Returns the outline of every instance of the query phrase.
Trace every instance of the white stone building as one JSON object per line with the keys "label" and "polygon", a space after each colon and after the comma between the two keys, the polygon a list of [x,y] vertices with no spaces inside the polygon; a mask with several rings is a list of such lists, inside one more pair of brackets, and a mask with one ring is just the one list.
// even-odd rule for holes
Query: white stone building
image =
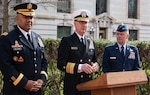
{"label": "white stone building", "polygon": [[[98,39],[102,38],[112,40],[116,39],[114,33],[118,25],[118,24],[123,23],[128,24],[129,28],[130,38],[130,40],[134,40],[149,41],[150,39],[149,37],[150,33],[150,9],[149,11],[150,5],[150,1],[148,0],[11,0],[9,8],[10,21],[9,22],[10,29],[12,29],[12,26],[15,25],[15,13],[12,8],[16,3],[17,2],[23,2],[30,1],[38,4],[38,8],[36,11],[35,23],[33,29],[33,30],[39,34],[44,38],[48,38],[55,39],[60,38],[63,36],[69,35],[74,32],[73,21],[72,23],[71,13],[76,10],[81,9],[86,9],[92,12],[93,16],[89,25],[88,32],[87,30],[87,35],[91,35],[94,39]],[[3,28],[1,20],[2,18],[0,13],[0,22],[1,32]],[[0,6],[3,5],[3,0],[0,0],[2,2]]]}

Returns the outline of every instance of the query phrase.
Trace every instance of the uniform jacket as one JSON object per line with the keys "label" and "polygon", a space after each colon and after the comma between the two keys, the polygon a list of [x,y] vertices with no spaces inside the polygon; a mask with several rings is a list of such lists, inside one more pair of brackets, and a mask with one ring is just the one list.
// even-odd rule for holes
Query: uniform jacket
{"label": "uniform jacket", "polygon": [[36,93],[25,90],[24,87],[26,84],[28,80],[34,80],[41,79],[46,82],[46,78],[47,74],[46,75],[47,69],[47,61],[45,57],[44,47],[40,36],[33,32],[31,32],[32,34],[33,42],[33,46],[29,43],[19,29],[16,26],[16,28],[7,34],[2,34],[2,36],[0,38],[0,70],[1,70],[3,75],[4,75],[3,81],[4,81],[3,91],[3,95],[42,95],[40,91]]}
{"label": "uniform jacket", "polygon": [[90,64],[91,62],[95,62],[97,61],[96,59],[95,50],[95,46],[92,40],[85,37],[85,44],[86,46],[84,50],[82,50],[81,45],[81,43],[76,33],[75,33],[70,36],[66,37],[63,37],[58,50],[58,61],[57,66],[60,70],[65,72],[64,85],[64,95],[90,95],[90,91],[79,92],[76,88],[77,84],[88,81],[92,79],[90,75],[83,73],[77,73],[78,69],[78,65],[81,64],[87,63]]}
{"label": "uniform jacket", "polygon": [[140,66],[140,61],[138,49],[135,47],[127,44],[126,47],[126,51],[124,59],[122,59],[120,51],[118,46],[117,43],[116,44],[110,45],[105,47],[105,50],[103,56],[103,60],[102,64],[103,68],[103,72],[111,72],[124,71],[139,70]]}

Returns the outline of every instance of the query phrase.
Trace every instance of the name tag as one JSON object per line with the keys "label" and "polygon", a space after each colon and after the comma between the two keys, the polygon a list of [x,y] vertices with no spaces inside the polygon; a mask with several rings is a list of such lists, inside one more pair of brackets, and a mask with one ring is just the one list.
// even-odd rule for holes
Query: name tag
{"label": "name tag", "polygon": [[110,59],[116,59],[116,57],[110,57]]}
{"label": "name tag", "polygon": [[78,50],[78,47],[71,47],[71,50]]}

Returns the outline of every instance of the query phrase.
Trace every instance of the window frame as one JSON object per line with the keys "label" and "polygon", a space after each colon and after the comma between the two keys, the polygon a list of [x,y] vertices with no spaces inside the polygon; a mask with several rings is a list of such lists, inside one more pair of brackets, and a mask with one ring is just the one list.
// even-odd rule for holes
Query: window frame
{"label": "window frame", "polygon": [[[71,34],[71,26],[57,26],[57,38],[60,38],[61,39],[62,37],[64,37],[64,36],[69,36]],[[67,28],[69,29],[66,31]],[[66,29],[65,28],[66,28]],[[61,30],[61,31],[60,31]],[[61,33],[60,33],[61,32]],[[63,32],[63,33],[62,33]]]}
{"label": "window frame", "polygon": [[[105,0],[101,1],[103,0],[96,0],[96,15],[103,14],[101,13],[107,12],[107,2],[109,1]],[[101,6],[102,7],[101,5],[104,5],[103,8],[103,10],[101,10]],[[99,3],[99,7],[98,5]]]}
{"label": "window frame", "polygon": [[[130,41],[138,40],[138,30],[129,30],[129,34],[130,35],[128,39]],[[134,34],[136,35],[134,36]],[[134,36],[133,38],[132,36]],[[131,37],[132,37],[132,40]],[[134,33],[133,32],[134,32]],[[131,33],[132,33],[132,34]],[[136,33],[136,34],[135,33]],[[136,37],[135,37],[136,36]]]}
{"label": "window frame", "polygon": [[[138,17],[137,13],[138,15],[138,0],[133,0],[135,1],[131,0],[128,0],[128,18],[132,18],[137,19]],[[132,4],[135,4],[131,6],[130,4],[132,1]],[[135,7],[134,8],[134,6],[135,6]],[[131,10],[131,8],[132,8],[132,9]]]}
{"label": "window frame", "polygon": [[[57,1],[57,11],[58,13],[71,13],[71,0],[59,0]],[[59,5],[61,5],[59,6]],[[66,6],[67,5],[67,6]],[[60,7],[61,6],[61,7]]]}

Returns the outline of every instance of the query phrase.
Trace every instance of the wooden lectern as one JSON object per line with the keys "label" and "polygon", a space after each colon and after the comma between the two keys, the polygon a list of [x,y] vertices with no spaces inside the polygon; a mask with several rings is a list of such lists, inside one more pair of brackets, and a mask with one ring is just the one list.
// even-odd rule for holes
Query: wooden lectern
{"label": "wooden lectern", "polygon": [[92,95],[136,95],[136,85],[139,84],[143,84],[147,82],[147,77],[144,70],[140,70],[142,71],[131,71],[119,72],[115,72],[107,73],[102,75],[96,79],[77,85],[77,89],[80,91],[89,90],[91,90]]}

